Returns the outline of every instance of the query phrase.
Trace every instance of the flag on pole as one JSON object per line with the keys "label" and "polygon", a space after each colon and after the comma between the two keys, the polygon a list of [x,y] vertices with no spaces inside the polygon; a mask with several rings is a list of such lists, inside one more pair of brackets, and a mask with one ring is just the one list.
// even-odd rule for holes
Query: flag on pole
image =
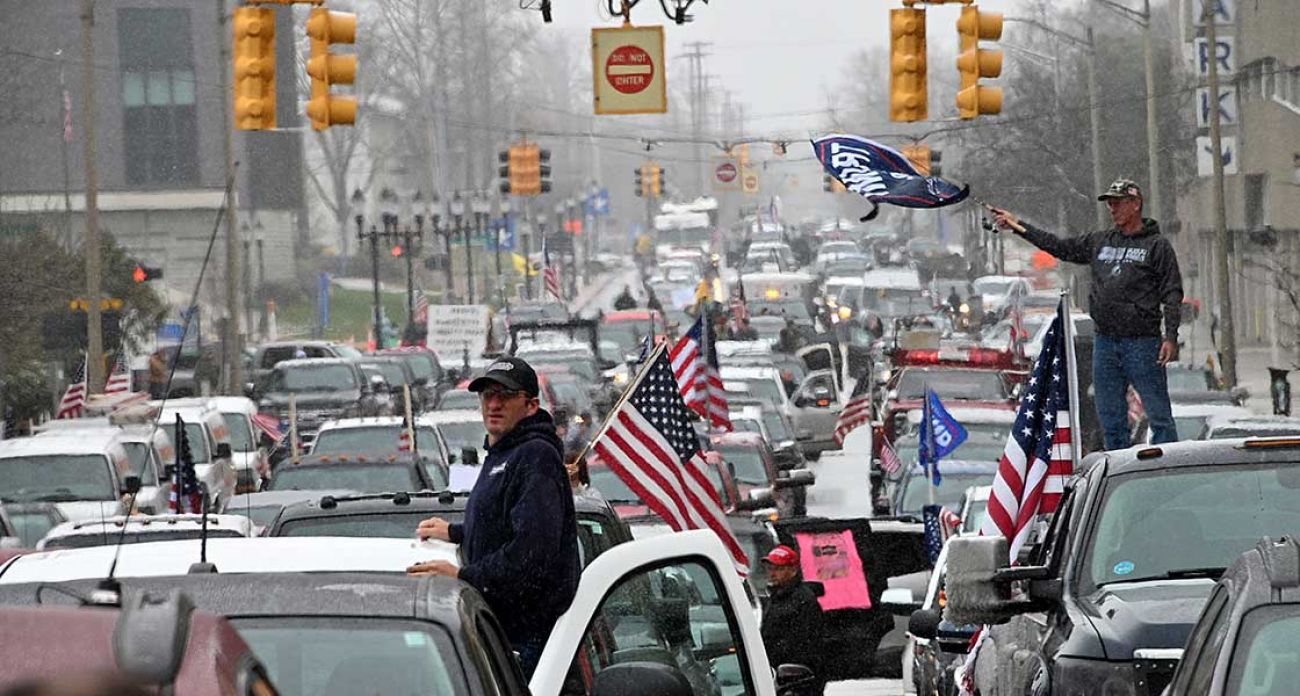
{"label": "flag on pole", "polygon": [[280,430],[280,421],[274,416],[262,413],[258,413],[252,416],[252,420],[254,425],[258,431],[270,438],[273,442],[278,443],[285,437],[286,431]]}
{"label": "flag on pole", "polygon": [[[871,401],[870,378],[864,377],[857,381],[848,401],[841,410],[837,418],[833,435],[833,439],[837,444],[842,445],[847,434],[861,425],[870,421],[871,415]],[[884,464],[883,449],[882,450],[882,465]],[[887,447],[888,441],[881,443]],[[897,455],[893,453],[896,460]]]}
{"label": "flag on pole", "polygon": [[169,495],[169,506],[172,512],[181,513],[204,513],[202,493],[198,480],[191,448],[185,424],[178,413],[176,419],[175,432],[177,441],[175,444],[176,458]]}
{"label": "flag on pole", "polygon": [[1074,449],[1070,407],[1071,400],[1069,376],[1074,371],[1069,362],[1073,356],[1066,346],[1066,330],[1063,325],[1065,306],[1063,301],[1045,336],[1042,347],[1026,385],[1019,409],[995,478],[986,514],[980,530],[982,534],[1005,536],[1009,542],[1011,562],[1015,562],[1019,551],[1028,539],[1038,515],[1046,515],[1055,511],[1066,483],[1073,472]]}
{"label": "flag on pole", "polygon": [[131,377],[127,362],[124,354],[119,353],[114,363],[113,369],[106,383],[104,390],[104,394],[128,393],[132,391]]}
{"label": "flag on pole", "polygon": [[74,375],[60,401],[56,414],[56,419],[76,418],[81,416],[86,402],[88,389],[87,380],[87,366],[84,358],[79,369]]}
{"label": "flag on pole", "polygon": [[546,290],[559,301],[564,302],[563,290],[563,286],[558,268],[552,264],[550,254],[549,245],[544,235],[542,242],[543,268],[543,280]]}
{"label": "flag on pole", "polygon": [[880,468],[883,473],[891,477],[903,468],[903,463],[888,440],[884,440],[881,444],[880,451]]}
{"label": "flag on pole", "polygon": [[713,427],[730,431],[729,408],[722,382],[710,319],[707,311],[702,311],[690,330],[680,338],[670,351],[671,364],[685,404],[708,420]]}
{"label": "flag on pole", "polygon": [[918,463],[927,470],[931,477],[933,485],[938,486],[942,481],[939,466],[939,460],[952,454],[967,438],[968,434],[964,427],[950,415],[935,392],[927,387],[922,412],[922,425],[923,431],[918,444]]}
{"label": "flag on pole", "polygon": [[826,172],[850,190],[866,198],[872,206],[871,211],[862,220],[870,220],[877,215],[879,202],[910,208],[936,208],[958,203],[969,196],[969,186],[961,187],[943,179],[922,173],[900,152],[882,144],[859,136],[836,134],[812,140],[814,152]]}
{"label": "flag on pole", "polygon": [[706,462],[665,350],[661,347],[655,352],[621,404],[607,419],[604,427],[595,439],[592,448],[640,499],[676,531],[699,529],[711,529],[731,553],[737,572],[746,575],[749,561],[731,530],[718,494],[705,472]]}
{"label": "flag on pole", "polygon": [[417,296],[416,300],[414,321],[418,325],[422,326],[428,323],[429,299],[422,290]]}

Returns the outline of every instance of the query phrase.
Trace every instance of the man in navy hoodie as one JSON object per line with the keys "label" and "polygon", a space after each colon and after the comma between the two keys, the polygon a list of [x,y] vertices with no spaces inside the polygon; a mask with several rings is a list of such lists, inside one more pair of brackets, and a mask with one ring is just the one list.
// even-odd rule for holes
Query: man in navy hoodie
{"label": "man in navy hoodie", "polygon": [[409,574],[420,576],[439,575],[458,578],[476,588],[489,603],[519,656],[525,675],[531,677],[557,618],[567,610],[576,592],[580,571],[575,513],[572,495],[562,457],[563,447],[550,414],[540,408],[538,379],[534,370],[520,358],[506,357],[491,364],[483,375],[469,383],[468,390],[479,393],[488,451],[467,503],[463,523],[453,524],[435,516],[421,522],[416,533],[422,539],[438,539],[461,545],[462,567],[444,561],[421,562],[407,569]]}

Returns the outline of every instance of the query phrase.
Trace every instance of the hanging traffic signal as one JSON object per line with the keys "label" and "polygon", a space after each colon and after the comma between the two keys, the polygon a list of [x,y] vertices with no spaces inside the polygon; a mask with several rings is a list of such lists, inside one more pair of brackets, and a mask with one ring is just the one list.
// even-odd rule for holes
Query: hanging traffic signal
{"label": "hanging traffic signal", "polygon": [[161,268],[155,267],[149,267],[139,264],[137,264],[132,273],[132,280],[137,283],[142,283],[153,280],[158,280],[163,278],[163,272]]}
{"label": "hanging traffic signal", "polygon": [[639,197],[646,196],[648,187],[647,165],[641,165],[635,172],[635,186],[634,191],[635,195]]}
{"label": "hanging traffic signal", "polygon": [[931,176],[931,150],[929,146],[923,145],[912,145],[903,147],[901,152],[923,176]]}
{"label": "hanging traffic signal", "polygon": [[404,251],[403,247],[399,244],[393,246],[390,251],[391,256],[395,258],[399,258],[403,255]]}
{"label": "hanging traffic signal", "polygon": [[511,152],[512,148],[498,152],[498,160],[501,165],[498,169],[499,179],[499,189],[502,194],[511,194]]}
{"label": "hanging traffic signal", "polygon": [[537,170],[537,189],[538,193],[549,193],[552,189],[550,160],[551,154],[549,150],[541,148],[537,148],[534,162]]}
{"label": "hanging traffic signal", "polygon": [[890,24],[891,35],[890,86],[890,121],[906,122],[920,121],[928,119],[928,95],[926,53],[925,10],[915,8],[891,9]]}
{"label": "hanging traffic signal", "polygon": [[651,196],[658,198],[662,196],[663,184],[662,176],[663,170],[661,166],[653,164],[649,166],[650,182],[649,188]]}
{"label": "hanging traffic signal", "polygon": [[499,159],[507,164],[499,168],[501,192],[521,196],[534,196],[549,192],[551,188],[550,176],[551,170],[549,165],[550,151],[541,148],[538,144],[525,141],[511,146],[507,151],[499,153]]}
{"label": "hanging traffic signal", "polygon": [[233,13],[233,63],[235,128],[239,130],[266,130],[276,128],[276,107],[274,10],[251,7],[237,7]]}
{"label": "hanging traffic signal", "polygon": [[1001,38],[1003,29],[1003,17],[1001,13],[981,12],[974,4],[963,8],[957,25],[959,34],[959,53],[957,61],[961,82],[956,101],[961,119],[972,119],[982,115],[1001,114],[1003,97],[1002,87],[986,87],[979,84],[980,78],[995,78],[1001,75],[1003,53],[999,50],[984,50],[979,48],[979,41],[995,41]]}
{"label": "hanging traffic signal", "polygon": [[307,71],[311,79],[311,98],[307,105],[307,113],[315,130],[324,130],[333,125],[350,125],[355,123],[357,112],[357,101],[354,97],[340,96],[331,93],[331,86],[338,84],[354,84],[358,60],[355,55],[334,55],[330,50],[333,45],[354,43],[356,38],[357,19],[355,14],[329,11],[323,8],[313,8],[307,23],[307,32],[311,40],[311,56],[307,65]]}

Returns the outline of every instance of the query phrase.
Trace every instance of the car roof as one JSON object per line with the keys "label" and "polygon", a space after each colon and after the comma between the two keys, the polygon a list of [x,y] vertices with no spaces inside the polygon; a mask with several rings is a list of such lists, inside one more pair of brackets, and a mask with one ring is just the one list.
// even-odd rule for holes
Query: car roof
{"label": "car roof", "polygon": [[[86,535],[103,534],[106,528],[111,531],[120,530],[125,522],[129,532],[146,532],[151,530],[178,529],[196,530],[201,528],[203,523],[202,516],[197,514],[165,515],[134,515],[127,517],[118,515],[107,518],[64,522],[51,529],[47,534],[47,538]],[[232,529],[246,536],[251,535],[253,527],[251,521],[245,516],[234,514],[207,514],[207,523],[210,529]]]}
{"label": "car roof", "polygon": [[[1010,425],[1014,424],[1016,417],[1016,411],[981,408],[953,407],[946,409],[955,421],[964,425],[968,424],[972,425],[979,424]],[[921,410],[913,410],[908,412],[908,421],[914,424],[921,422]]]}
{"label": "car roof", "polygon": [[443,410],[428,412],[420,416],[420,419],[434,424],[457,423],[475,421],[481,424],[482,420],[482,415],[479,410],[461,409],[454,409],[452,410]]}
{"label": "car roof", "polygon": [[740,432],[730,432],[714,435],[710,439],[713,444],[722,446],[733,445],[761,447],[766,444],[760,433]]}
{"label": "car roof", "polygon": [[54,454],[103,454],[107,448],[120,443],[120,432],[116,429],[92,429],[88,430],[62,431],[47,432],[38,436],[0,440],[0,458]]}
{"label": "car roof", "polygon": [[1230,417],[1236,416],[1252,417],[1252,412],[1247,408],[1224,402],[1180,402],[1176,401],[1171,404],[1173,417],[1225,416]]}
{"label": "car roof", "polygon": [[[378,572],[401,573],[412,564],[430,559],[458,563],[456,546],[445,542],[403,539],[329,537],[252,537],[248,538],[210,538],[206,540],[206,558],[223,574],[262,573],[303,573],[332,571]],[[190,566],[199,560],[201,539],[188,539],[49,551],[20,556],[0,569],[0,584],[45,581],[53,582],[106,577],[116,555],[116,577],[182,576],[188,573]]]}
{"label": "car roof", "polygon": [[779,377],[779,370],[774,366],[730,365],[720,365],[720,376],[724,379],[750,379]]}
{"label": "car roof", "polygon": [[1281,425],[1291,425],[1300,429],[1300,418],[1277,415],[1269,415],[1249,413],[1244,415],[1230,414],[1219,414],[1211,416],[1207,421],[1207,426],[1211,428],[1222,427],[1230,425],[1237,428],[1248,430],[1253,426],[1257,426],[1261,429],[1275,427]]}
{"label": "car roof", "polygon": [[1210,440],[1179,441],[1157,445],[1142,445],[1123,450],[1112,450],[1096,454],[1106,465],[1107,476],[1185,467],[1280,462],[1300,462],[1300,439],[1293,437],[1265,437]]}
{"label": "car roof", "polygon": [[[318,431],[318,435],[329,430],[339,430],[372,427],[393,427],[402,425],[404,419],[400,416],[370,416],[362,417],[335,419],[322,423]],[[422,415],[414,418],[416,425],[431,425]]]}
{"label": "car roof", "polygon": [[[416,493],[381,493],[377,494],[320,492],[324,494],[301,499],[285,504],[280,520],[332,517],[348,514],[366,514],[392,512],[459,512],[464,510],[468,500],[466,492],[460,494],[449,491],[423,491]],[[593,489],[573,493],[573,498],[576,513],[605,513],[616,516],[606,501]]]}
{"label": "car roof", "polygon": [[280,361],[275,365],[274,369],[289,368],[312,367],[330,365],[354,365],[355,363],[352,359],[339,357],[323,357],[319,358],[300,358]]}
{"label": "car roof", "polygon": [[623,322],[644,321],[648,321],[653,317],[658,317],[659,313],[654,310],[640,309],[642,310],[620,310],[608,312],[603,315],[602,320],[602,324],[610,324]]}

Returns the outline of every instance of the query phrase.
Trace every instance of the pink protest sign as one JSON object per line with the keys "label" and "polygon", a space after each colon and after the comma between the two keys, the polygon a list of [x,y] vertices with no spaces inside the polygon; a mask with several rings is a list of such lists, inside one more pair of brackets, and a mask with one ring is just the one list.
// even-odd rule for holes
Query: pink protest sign
{"label": "pink protest sign", "polygon": [[818,599],[822,610],[851,609],[868,609],[872,607],[867,580],[851,532],[846,530],[831,532],[801,532],[794,534],[799,546],[801,569],[805,580],[819,582],[824,586],[825,594]]}

